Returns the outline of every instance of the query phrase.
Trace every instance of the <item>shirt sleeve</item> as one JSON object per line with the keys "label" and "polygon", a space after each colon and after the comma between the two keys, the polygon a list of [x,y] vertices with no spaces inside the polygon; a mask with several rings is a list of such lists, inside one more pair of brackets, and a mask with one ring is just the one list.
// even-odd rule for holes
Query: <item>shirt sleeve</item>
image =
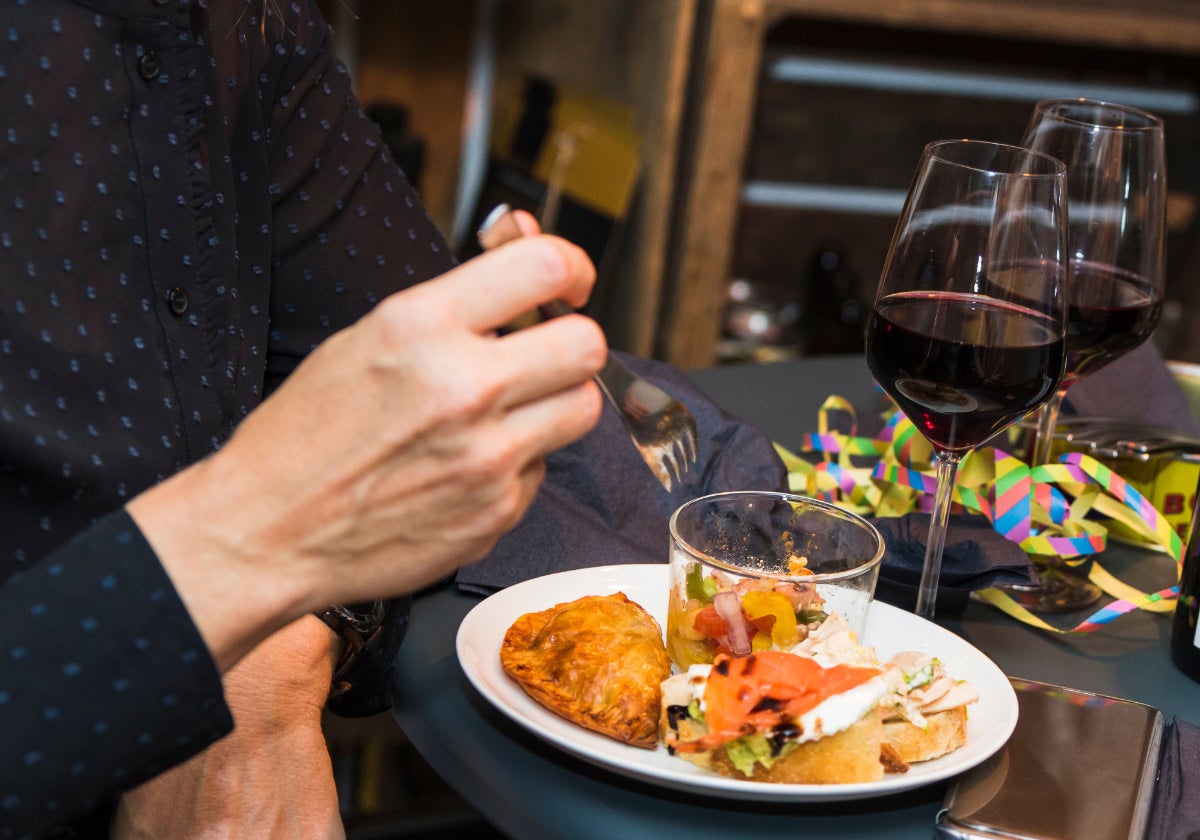
{"label": "shirt sleeve", "polygon": [[111,515],[28,570],[11,578],[0,590],[0,837],[18,837],[60,823],[190,757],[233,729],[232,716],[224,700],[219,671],[163,568],[133,521],[123,511]]}

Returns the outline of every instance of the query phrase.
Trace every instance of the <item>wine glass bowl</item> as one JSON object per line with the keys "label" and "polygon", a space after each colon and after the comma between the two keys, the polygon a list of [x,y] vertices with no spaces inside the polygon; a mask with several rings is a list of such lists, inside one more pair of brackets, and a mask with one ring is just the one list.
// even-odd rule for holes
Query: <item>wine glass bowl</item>
{"label": "wine glass bowl", "polygon": [[1068,312],[1067,366],[1064,372],[1063,390],[1086,375],[1092,373],[1139,346],[1153,333],[1161,311],[1162,288],[1141,276],[1114,266],[1080,260],[1072,262],[1073,288]]}
{"label": "wine glass bowl", "polygon": [[1049,397],[1051,378],[1047,373],[1061,368],[1063,352],[1060,322],[1034,309],[972,293],[896,292],[878,301],[872,333],[875,346],[870,367],[879,382],[891,381],[890,395],[936,449],[966,454],[1041,405]]}
{"label": "wine glass bowl", "polygon": [[951,494],[958,463],[965,454],[1041,406],[1059,387],[1064,366],[1067,274],[1066,170],[1058,159],[1020,147],[972,140],[947,140],[926,145],[890,246],[867,329],[865,356],[876,380],[933,446],[937,484],[916,613],[932,618]]}

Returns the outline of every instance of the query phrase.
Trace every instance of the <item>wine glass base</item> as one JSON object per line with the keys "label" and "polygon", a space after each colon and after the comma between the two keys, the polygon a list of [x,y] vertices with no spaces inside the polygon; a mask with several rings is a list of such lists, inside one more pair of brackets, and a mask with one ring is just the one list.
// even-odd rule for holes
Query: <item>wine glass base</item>
{"label": "wine glass base", "polygon": [[1031,613],[1054,614],[1077,612],[1092,606],[1098,602],[1103,594],[1099,587],[1082,577],[1063,570],[1051,567],[1037,569],[1038,583],[1033,585],[1019,584],[1009,584],[998,587]]}

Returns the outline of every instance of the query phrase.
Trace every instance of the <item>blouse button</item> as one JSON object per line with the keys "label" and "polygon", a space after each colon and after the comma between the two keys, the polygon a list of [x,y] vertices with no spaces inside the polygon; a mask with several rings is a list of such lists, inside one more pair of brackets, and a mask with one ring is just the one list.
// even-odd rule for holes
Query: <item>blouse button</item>
{"label": "blouse button", "polygon": [[148,51],[139,59],[138,66],[139,75],[145,80],[149,81],[155,79],[159,74],[161,67],[161,62],[155,51]]}
{"label": "blouse button", "polygon": [[177,316],[182,316],[187,311],[189,301],[186,293],[182,288],[177,286],[170,291],[168,295],[168,304],[171,312]]}

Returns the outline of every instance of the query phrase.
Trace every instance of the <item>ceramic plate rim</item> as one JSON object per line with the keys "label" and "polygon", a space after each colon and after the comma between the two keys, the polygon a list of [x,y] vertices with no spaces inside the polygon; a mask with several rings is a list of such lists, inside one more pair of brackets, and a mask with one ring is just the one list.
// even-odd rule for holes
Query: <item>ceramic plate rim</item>
{"label": "ceramic plate rim", "polygon": [[970,679],[980,691],[980,701],[969,709],[967,745],[945,757],[912,765],[907,773],[890,775],[878,782],[831,785],[791,785],[750,782],[717,775],[669,755],[661,743],[655,752],[630,746],[563,720],[537,703],[503,672],[498,657],[504,631],[521,615],[590,594],[603,595],[623,591],[665,625],[668,567],[666,563],[614,565],[561,572],[524,581],[492,594],[468,611],[456,634],[456,651],[460,663],[471,684],[501,713],[532,734],[574,756],[617,773],[673,789],[742,800],[827,802],[884,796],[942,781],[970,769],[1000,749],[1011,735],[1017,719],[1017,697],[1007,677],[985,654],[948,630],[888,604],[873,601],[863,635],[865,643],[874,644],[884,657],[902,648],[886,645],[888,638],[905,638],[903,649],[924,650],[943,659],[951,676]]}

